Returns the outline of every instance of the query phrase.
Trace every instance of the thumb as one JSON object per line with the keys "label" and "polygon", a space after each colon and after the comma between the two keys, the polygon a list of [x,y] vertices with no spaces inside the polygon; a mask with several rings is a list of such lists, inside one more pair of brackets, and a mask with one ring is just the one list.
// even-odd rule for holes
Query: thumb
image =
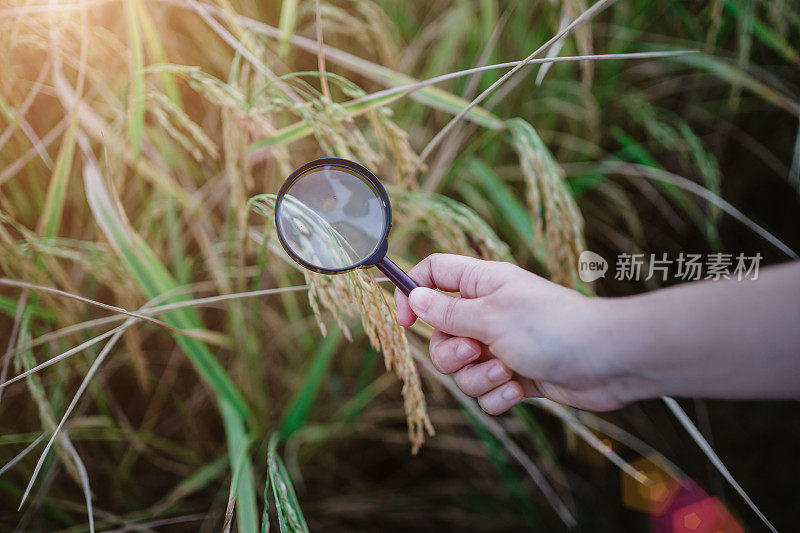
{"label": "thumb", "polygon": [[482,302],[480,298],[470,299],[450,296],[426,287],[418,287],[411,292],[408,298],[409,305],[416,315],[434,328],[454,336],[470,337],[481,341],[487,333],[484,319],[481,312]]}

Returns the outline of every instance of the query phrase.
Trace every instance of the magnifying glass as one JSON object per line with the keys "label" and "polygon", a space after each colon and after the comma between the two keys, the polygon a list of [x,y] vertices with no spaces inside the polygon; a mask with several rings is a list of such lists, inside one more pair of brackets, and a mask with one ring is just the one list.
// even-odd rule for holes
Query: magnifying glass
{"label": "magnifying glass", "polygon": [[354,269],[375,266],[407,295],[418,286],[411,278],[386,256],[391,225],[391,207],[387,193],[376,176],[360,164],[342,158],[322,158],[307,163],[292,172],[280,189],[275,206],[275,219],[278,236],[283,247],[294,260],[306,269],[325,274],[343,273]]}

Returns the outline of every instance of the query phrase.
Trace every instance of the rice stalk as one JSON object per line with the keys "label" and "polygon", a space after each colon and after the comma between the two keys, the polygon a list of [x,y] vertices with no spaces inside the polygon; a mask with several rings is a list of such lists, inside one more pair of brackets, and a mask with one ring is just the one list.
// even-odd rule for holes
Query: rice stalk
{"label": "rice stalk", "polygon": [[484,424],[487,429],[501,442],[508,452],[526,471],[542,492],[549,503],[557,513],[562,522],[568,527],[575,527],[577,522],[572,512],[560,498],[536,465],[510,437],[501,424],[485,413],[477,406],[477,402],[462,392],[451,378],[440,373],[433,365],[428,356],[424,354],[417,348],[413,346],[412,354],[426,372],[445,387],[459,402]]}
{"label": "rice stalk", "polygon": [[[536,270],[551,256],[546,220],[542,220],[542,240],[534,243],[534,207],[519,193],[542,178],[526,175],[524,158],[497,141],[512,134],[502,117],[524,116],[556,161],[573,173],[575,161],[606,160],[609,166],[588,164],[569,184],[594,234],[620,248],[638,245],[659,232],[644,231],[637,204],[610,174],[669,180],[680,174],[700,178],[697,194],[717,205],[721,169],[714,167],[729,127],[774,105],[794,116],[797,101],[774,74],[782,65],[759,65],[759,58],[797,63],[790,46],[799,21],[783,2],[759,3],[748,17],[737,18],[729,3],[719,2],[719,34],[708,39],[714,54],[622,66],[618,59],[666,56],[673,51],[625,53],[675,43],[689,49],[707,42],[701,27],[717,7],[662,10],[641,6],[617,11],[607,24],[581,27],[558,41],[579,52],[552,62],[580,61],[580,66],[552,68],[545,83],[533,93],[512,90],[525,71],[501,84],[485,104],[466,110],[467,125],[440,146],[430,178],[420,185],[417,170],[425,165],[417,152],[434,133],[443,115],[464,112],[489,69],[522,66],[524,61],[488,66],[486,39],[495,27],[498,57],[520,57],[549,39],[561,6],[517,5],[504,30],[497,31],[498,1],[482,1],[478,10],[450,3],[422,8],[409,3],[319,2],[320,25],[314,26],[314,2],[294,2],[294,22],[275,28],[261,21],[278,20],[278,6],[222,0],[215,5],[179,0],[113,3],[103,0],[37,6],[18,0],[0,10],[0,48],[9,62],[0,68],[0,109],[8,124],[0,134],[0,268],[4,278],[59,290],[114,307],[98,319],[95,307],[52,293],[31,293],[26,306],[18,302],[18,288],[1,287],[0,308],[8,330],[20,325],[3,363],[14,363],[17,375],[1,385],[27,380],[2,398],[22,404],[21,421],[49,408],[50,423],[41,414],[39,424],[46,435],[56,427],[65,392],[76,388],[87,368],[83,356],[41,375],[40,371],[68,358],[117,334],[125,321],[144,322],[115,308],[160,320],[204,342],[173,341],[156,329],[126,329],[124,357],[114,358],[80,404],[88,416],[71,419],[54,447],[67,468],[68,498],[59,497],[59,469],[47,460],[38,475],[46,480],[23,519],[23,526],[38,513],[41,527],[68,527],[64,514],[83,513],[88,485],[65,438],[91,438],[96,449],[110,450],[120,438],[132,444],[118,466],[112,454],[95,454],[87,465],[92,476],[97,527],[137,528],[178,523],[186,517],[155,518],[185,508],[208,510],[205,528],[217,529],[225,519],[226,495],[246,512],[243,529],[258,525],[258,510],[247,501],[255,489],[236,490],[248,472],[234,456],[249,439],[275,431],[272,425],[288,412],[300,413],[302,426],[287,445],[288,472],[317,466],[290,446],[310,438],[320,461],[343,460],[321,444],[336,436],[320,408],[276,403],[277,390],[294,399],[293,383],[310,384],[312,397],[343,402],[331,424],[360,419],[357,429],[388,444],[397,440],[394,432],[374,424],[397,419],[398,408],[370,418],[358,416],[386,403],[376,396],[393,377],[368,386],[377,352],[360,364],[358,350],[315,351],[312,313],[323,323],[339,319],[357,342],[362,332],[349,317],[368,312],[339,293],[372,292],[365,305],[386,306],[376,281],[362,271],[357,280],[313,280],[315,313],[304,306],[300,275],[275,252],[275,241],[248,225],[247,197],[275,189],[298,162],[322,155],[340,155],[364,162],[388,183],[396,213],[391,256],[406,266],[430,249],[517,261]],[[225,440],[209,404],[225,395],[225,387],[194,386],[192,368],[205,381],[216,358],[252,411],[245,427],[238,413],[223,410]],[[435,411],[438,431],[445,434],[437,453],[456,445],[485,456],[479,442],[496,442],[513,459],[523,449],[489,430],[488,440],[451,434],[452,427],[468,427],[458,410]],[[129,482],[141,454],[165,471],[169,507],[131,512],[149,505]],[[714,229],[714,209],[701,209],[674,187],[660,190],[632,182],[669,220],[679,217],[667,199]],[[87,158],[105,153],[107,196],[87,186],[72,153],[77,142]],[[135,374],[146,408],[142,423],[132,424],[114,384]],[[796,175],[781,146],[764,139],[761,158]],[[330,509],[324,484],[314,490],[323,497],[305,511],[312,527]],[[740,110],[715,101],[713,94],[738,84],[742,89]],[[403,344],[382,317],[372,342]],[[438,86],[463,76],[473,76],[464,92]],[[605,54],[592,55],[580,46],[583,33],[590,47],[603,43]],[[295,364],[297,352],[314,354],[314,365]],[[685,103],[680,120],[668,112],[676,98]],[[225,472],[233,490],[213,492]],[[738,41],[737,31],[747,18],[747,40]],[[566,219],[560,237],[568,240],[573,219]],[[540,209],[560,205],[540,195]],[[557,487],[563,482],[547,467],[544,472]],[[569,0],[574,17],[584,2]],[[319,346],[336,345],[334,331]],[[502,419],[494,430],[518,427]],[[282,294],[277,306],[261,297]],[[136,51],[130,47],[132,29],[138,32]],[[325,43],[311,37],[324,26]],[[226,347],[204,359],[211,345]],[[571,513],[569,493],[558,494]],[[591,67],[592,92],[583,87]],[[761,237],[779,239],[751,224]],[[461,475],[443,460],[447,475]],[[651,14],[675,24],[662,27]],[[692,10],[698,20],[679,21]],[[515,433],[521,444],[532,433]],[[331,72],[348,72],[352,82]]]}
{"label": "rice stalk", "polygon": [[[307,282],[309,303],[323,336],[327,335],[327,329],[322,314],[322,309],[329,311],[347,339],[352,341],[352,335],[344,319],[360,316],[362,326],[372,346],[383,354],[387,372],[392,370],[403,383],[402,392],[408,428],[408,434],[413,454],[417,453],[424,441],[426,432],[431,437],[435,433],[428,415],[426,402],[417,371],[410,353],[405,331],[397,322],[396,313],[385,292],[368,271],[356,269],[343,275],[331,276],[303,271]],[[250,204],[261,213],[269,215],[271,221],[274,199],[271,195],[268,201],[251,199]]]}
{"label": "rice stalk", "polygon": [[394,186],[387,187],[392,202],[394,223],[397,228],[392,240],[399,240],[410,233],[424,234],[430,238],[433,249],[464,255],[473,255],[490,260],[510,260],[511,256],[508,245],[500,239],[485,221],[466,205],[446,196],[418,191],[410,191]]}
{"label": "rice stalk", "polygon": [[8,462],[0,468],[0,476],[9,470],[32,451],[32,450],[36,448],[46,436],[46,433],[42,433],[41,435],[34,440],[25,448],[18,454]]}
{"label": "rice stalk", "polygon": [[[615,172],[643,178],[667,182],[690,192],[711,203],[737,220],[771,244],[791,259],[798,259],[798,254],[774,235],[745,215],[732,205],[709,190],[681,176],[662,170],[640,165],[633,165],[629,163],[603,162],[597,165],[598,169],[608,172]],[[573,170],[582,166],[572,164],[569,168]]]}
{"label": "rice stalk", "polygon": [[520,167],[525,178],[528,204],[530,208],[535,242],[543,245],[545,256],[541,258],[552,280],[558,283],[575,287],[577,283],[577,257],[585,248],[583,233],[583,219],[573,198],[566,185],[562,171],[532,126],[520,118],[508,122],[512,144],[520,160]]}
{"label": "rice stalk", "polygon": [[380,6],[371,1],[354,1],[350,0],[341,7],[328,2],[321,4],[320,12],[329,41],[353,42],[358,43],[360,49],[377,58],[381,65],[394,68],[398,61],[399,52],[398,47],[399,37],[395,26]]}
{"label": "rice stalk", "polygon": [[[357,56],[326,45],[322,48],[328,60],[350,69],[359,74],[379,82],[390,85],[408,84],[417,81],[409,76],[392,70]],[[424,105],[455,114],[466,107],[468,102],[445,91],[430,87],[415,93],[412,97]],[[275,39],[279,38],[281,34],[280,30],[262,22],[240,15],[234,18],[241,25],[258,33]],[[496,129],[502,127],[501,122],[495,116],[479,107],[473,106],[464,114],[467,118],[487,127]],[[316,55],[318,47],[315,40],[292,34],[289,38],[291,44]],[[188,0],[160,0],[161,2],[182,7],[188,7]],[[222,11],[212,6],[207,6],[203,9],[216,16],[222,16]]]}
{"label": "rice stalk", "polygon": [[522,62],[510,70],[474,99],[441,129],[426,146],[420,154],[420,158],[423,163],[433,150],[457,123],[466,116],[469,111],[479,104],[495,90],[538,55],[546,50],[560,39],[568,34],[581,24],[586,22],[616,0],[598,0],[593,6],[582,13],[566,27],[532,53]]}
{"label": "rice stalk", "polygon": [[274,448],[275,444],[271,443],[267,459],[268,484],[272,487],[273,495],[278,516],[281,533],[298,533],[309,532],[302,510],[296,497],[292,481],[282,460]]}
{"label": "rice stalk", "polygon": [[35,467],[29,482],[21,499],[20,509],[25,502],[36,480],[44,462],[52,446],[68,418],[97,370],[121,336],[125,329],[133,323],[133,319],[128,319],[124,325],[108,341],[89,369],[74,396],[57,426],[52,431],[50,438]]}
{"label": "rice stalk", "polygon": [[678,403],[673,398],[667,397],[661,397],[662,400],[690,435],[701,450],[721,474],[759,518],[773,533],[777,533],[777,529],[772,524],[756,505],[730,473],[713,449]]}

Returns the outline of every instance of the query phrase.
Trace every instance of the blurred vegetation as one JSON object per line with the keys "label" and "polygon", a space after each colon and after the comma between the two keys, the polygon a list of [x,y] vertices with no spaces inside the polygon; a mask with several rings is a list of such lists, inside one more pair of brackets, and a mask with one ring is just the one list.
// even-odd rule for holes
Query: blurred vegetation
{"label": "blurred vegetation", "polygon": [[[608,280],[589,288],[576,279],[576,256],[587,247],[609,258],[618,253],[758,252],[775,263],[800,246],[795,214],[800,183],[800,45],[800,5],[794,1],[618,2],[576,28],[538,57],[697,50],[671,57],[573,61],[526,66],[473,108],[467,105],[510,68],[487,70],[426,85],[417,81],[496,63],[523,60],[588,8],[587,2],[342,0],[269,3],[250,0],[93,0],[41,2],[10,0],[0,8],[0,322],[3,356],[0,395],[0,530],[267,530],[305,530],[562,529],[573,523],[586,530],[646,529],[647,517],[621,505],[619,467],[645,453],[624,433],[554,406],[523,405],[501,419],[490,418],[429,366],[424,325],[406,334],[395,324],[389,287],[365,270],[334,278],[302,272],[279,250],[272,225],[272,196],[293,168],[318,156],[355,158],[387,182],[396,221],[389,252],[405,268],[435,250],[507,260],[588,293],[619,295],[657,287]],[[692,410],[701,428],[768,517],[787,528],[797,480],[785,472],[765,477],[764,471],[795,463],[788,450],[797,439],[797,408],[707,404],[697,401]],[[650,444],[727,503],[742,523],[758,529],[759,521],[723,482],[661,405],[643,404],[604,417]],[[731,421],[746,420],[762,443],[759,455],[744,444],[749,440]],[[319,18],[325,47],[321,62],[316,39]],[[455,115],[466,116],[429,145]],[[386,374],[382,358],[401,379]]]}

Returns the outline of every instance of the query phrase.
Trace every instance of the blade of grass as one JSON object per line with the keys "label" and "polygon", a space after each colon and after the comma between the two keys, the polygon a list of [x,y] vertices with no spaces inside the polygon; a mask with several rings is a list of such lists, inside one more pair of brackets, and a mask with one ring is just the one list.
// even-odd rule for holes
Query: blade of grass
{"label": "blade of grass", "polygon": [[477,180],[485,194],[489,196],[502,217],[506,219],[507,223],[525,244],[529,246],[534,244],[533,226],[528,211],[518,198],[490,167],[479,159],[471,158],[464,165]]}
{"label": "blade of grass", "polygon": [[347,104],[355,104],[374,100],[389,95],[415,91],[445,81],[488,71],[518,66],[524,64],[530,65],[537,64],[548,65],[553,63],[587,61],[625,60],[663,58],[700,53],[696,50],[676,50],[670,51],[638,52],[614,54],[602,54],[575,56],[546,57],[538,59],[522,60],[487,65],[471,68],[437,76],[409,84],[401,85],[382,90],[347,102]]}
{"label": "blade of grass", "polygon": [[282,2],[279,23],[279,31],[280,31],[278,47],[278,53],[281,58],[287,58],[289,51],[289,41],[294,31],[297,16],[298,0],[286,0]]}
{"label": "blade of grass", "polygon": [[[170,295],[164,298],[154,298],[146,305],[138,310],[138,315],[147,315],[163,313],[172,310],[193,307],[211,306],[224,301],[245,298],[250,298],[275,294],[304,291],[309,288],[303,285],[227,294],[177,302],[150,308],[158,300],[169,299]],[[22,344],[11,352],[12,357],[20,352],[91,327],[102,325],[125,319],[128,315],[120,314],[72,325],[50,333],[42,335],[31,342]],[[112,334],[114,330],[111,330],[80,345],[58,356],[52,358],[31,369],[28,373],[32,373],[72,355]],[[0,387],[25,376],[21,374],[5,383],[0,383]],[[185,329],[181,334],[186,334]]]}
{"label": "blade of grass", "polygon": [[[615,0],[599,0],[553,37],[533,52],[519,64],[510,70],[473,100],[442,128],[426,146],[421,153],[418,166],[421,166],[433,150],[459,121],[465,117],[470,111],[519,70],[525,66],[533,59],[569,33],[581,24],[592,18],[601,11],[612,4]],[[424,189],[431,190],[430,185],[426,182]]]}
{"label": "blade of grass", "polygon": [[[124,217],[115,212],[114,204],[101,178],[100,173],[90,154],[87,154],[84,170],[85,190],[95,219],[119,255],[123,263],[148,297],[155,298],[160,294],[174,289],[177,285],[153,252],[125,221]],[[201,376],[216,394],[225,429],[231,468],[235,470],[242,444],[248,440],[245,423],[250,413],[245,400],[227,375],[219,362],[203,342],[180,335],[174,335],[175,339]],[[244,468],[237,484],[237,515],[240,527],[245,531],[256,531],[258,522],[254,482],[250,468]],[[181,309],[167,312],[164,320],[174,327],[185,329],[205,329],[199,317],[192,309]]]}
{"label": "blade of grass", "polygon": [[[31,143],[33,148],[37,152],[48,168],[52,166],[53,162],[48,153],[44,150],[45,146],[41,140],[20,111],[12,108],[1,93],[0,96],[0,116],[4,117],[8,124],[7,130],[10,135],[15,125],[19,127]],[[5,141],[3,140],[0,144],[1,146]]]}
{"label": "blade of grass", "polygon": [[[148,52],[157,64],[169,64],[169,62],[155,22],[146,8],[146,2],[136,2],[136,10],[140,26],[141,33],[144,38],[144,43],[147,47]],[[173,75],[168,72],[160,72],[160,77],[165,92],[171,101],[180,108],[182,108],[182,99]]]}
{"label": "blade of grass", "polygon": [[[4,313],[13,319],[18,309],[18,299],[9,298],[0,296],[0,312]],[[53,323],[56,319],[55,313],[49,310],[37,307],[32,310],[32,316],[46,322]]]}
{"label": "blade of grass", "polygon": [[39,459],[21,500],[19,507],[20,510],[25,502],[32,488],[53,444],[56,440],[67,419],[74,409],[95,373],[117,342],[126,329],[133,323],[133,319],[129,318],[125,324],[126,328],[122,328],[113,335],[92,364],[84,378],[56,428],[53,432],[46,446]]}
{"label": "blade of grass", "polygon": [[455,399],[481,421],[481,422],[504,447],[512,458],[516,460],[525,470],[538,487],[564,524],[571,528],[577,526],[577,521],[570,510],[555,491],[539,469],[525,452],[510,437],[504,428],[494,419],[482,411],[475,400],[469,397],[460,390],[451,377],[441,374],[433,365],[428,356],[424,355],[416,346],[412,346],[411,351],[417,363],[432,377],[442,384]]}
{"label": "blade of grass", "polygon": [[638,177],[667,182],[694,194],[713,204],[746,226],[792,259],[798,259],[798,254],[780,240],[729,203],[704,187],[679,175],[651,167],[621,162],[611,162],[607,161],[596,164],[573,164],[563,165],[564,169],[569,169],[573,172],[583,173],[580,169],[584,169],[590,172],[618,173]]}
{"label": "blade of grass", "polygon": [[701,53],[675,57],[672,61],[678,62],[712,74],[732,84],[739,85],[763,99],[795,116],[800,117],[800,102],[784,94],[723,58],[706,55]]}
{"label": "blade of grass", "polygon": [[[769,26],[759,19],[752,17],[749,21],[755,36],[765,44],[782,56],[788,61],[800,66],[800,54],[780,35]],[[740,17],[741,9],[735,2],[728,0],[724,2],[724,8],[736,17]]]}
{"label": "blade of grass", "polygon": [[[12,178],[25,167],[25,165],[37,155],[36,149],[33,146],[14,161],[5,166],[0,174],[0,185],[1,185]],[[65,117],[48,132],[41,140],[42,146],[47,147],[57,139],[67,127],[69,119]]]}
{"label": "blade of grass", "polygon": [[199,468],[189,476],[184,479],[160,501],[148,508],[148,515],[155,516],[160,514],[167,510],[184,498],[207,487],[220,477],[227,470],[228,464],[228,459],[227,455],[221,455],[216,459],[209,463]]}
{"label": "blade of grass", "polygon": [[473,430],[477,435],[489,458],[503,480],[506,489],[522,512],[529,527],[533,531],[541,530],[543,525],[539,516],[531,502],[532,498],[520,480],[506,456],[504,448],[475,415],[461,406]]}
{"label": "blade of grass", "polygon": [[[224,522],[222,529],[222,533],[230,533],[230,531],[233,519],[234,509],[236,505],[239,484],[243,471],[251,469],[248,451],[250,444],[249,438],[245,440],[237,440],[237,447],[235,452],[236,460],[232,469],[233,471]],[[240,524],[239,529],[245,531],[254,531],[257,529],[244,529],[251,524]],[[257,527],[257,522],[253,525]]]}
{"label": "blade of grass", "polygon": [[296,103],[301,103],[302,99],[287,85],[270,70],[262,61],[246,48],[244,47],[242,43],[220,24],[216,19],[211,16],[209,6],[203,3],[192,0],[187,0],[188,5],[192,7],[217,35],[253,66],[258,71],[282,90],[290,99]]}
{"label": "blade of grass", "polygon": [[[6,380],[11,361],[13,357],[12,354],[14,346],[17,345],[17,338],[24,313],[27,307],[28,295],[27,291],[23,291],[19,298],[12,328],[6,350],[3,357],[2,366],[2,371],[0,371],[0,384],[4,383]],[[2,396],[3,389],[0,388],[0,399]]]}
{"label": "blade of grass", "polygon": [[317,349],[313,357],[302,385],[296,391],[288,406],[284,411],[282,421],[279,426],[279,434],[285,439],[302,426],[305,422],[311,407],[317,395],[323,379],[327,373],[330,363],[338,348],[342,337],[341,332],[338,328],[332,328]]}
{"label": "blade of grass", "polygon": [[679,422],[686,430],[701,450],[726,480],[760,519],[773,533],[777,533],[777,529],[772,524],[759,509],[737,481],[733,477],[710,445],[690,419],[686,413],[674,399],[669,397],[663,397],[661,398]]}
{"label": "blade of grass", "polygon": [[[414,78],[324,44],[323,48],[327,60],[349,69],[372,80],[391,86],[416,83]],[[468,102],[448,92],[431,86],[415,93],[411,97],[424,105],[446,112],[454,114],[465,108]],[[237,14],[236,19],[243,27],[275,39],[280,39],[281,31],[272,26]],[[467,118],[490,129],[502,129],[502,122],[495,116],[479,107],[474,107],[468,111]],[[316,54],[318,49],[317,41],[293,34],[289,39],[290,43],[312,54]],[[204,3],[204,10],[218,17],[224,16],[224,11]],[[187,0],[160,0],[161,2],[186,8],[190,6]]]}
{"label": "blade of grass", "polygon": [[46,436],[43,432],[39,437],[32,442],[24,449],[7,463],[0,468],[0,476],[10,469],[21,460],[37,447]]}
{"label": "blade of grass", "polygon": [[[565,38],[562,37],[560,40],[555,43],[547,50],[546,55],[549,58],[557,57],[565,42]],[[535,85],[539,87],[542,83],[544,78],[551,67],[553,63],[547,63],[540,67],[535,80]],[[566,5],[562,9],[562,17],[559,26],[558,31],[563,31],[570,21],[568,16],[565,11]]]}
{"label": "blade of grass", "polygon": [[87,471],[84,463],[71,441],[62,434],[62,443],[68,452],[72,457],[77,467],[80,478],[86,504],[89,523],[89,529],[90,533],[95,533],[94,515],[92,502],[91,489]]}
{"label": "blade of grass", "polygon": [[647,479],[645,475],[634,468],[614,451],[604,443],[584,425],[565,407],[547,399],[539,398],[530,398],[523,401],[543,408],[549,412],[562,420],[583,440],[626,474],[638,482],[642,483],[646,483]]}
{"label": "blade of grass", "polygon": [[283,461],[274,449],[278,442],[273,436],[268,454],[268,472],[269,482],[272,488],[281,533],[301,533],[308,532],[308,527],[294,490],[293,484]]}
{"label": "blade of grass", "polygon": [[134,159],[141,154],[145,107],[144,56],[140,29],[135,0],[126,0],[125,4],[129,43],[130,62],[129,64],[131,83],[128,94],[128,114],[127,129]]}
{"label": "blade of grass", "polygon": [[72,172],[73,158],[75,150],[77,121],[74,115],[63,138],[52,174],[42,215],[39,221],[38,233],[43,237],[51,237],[56,235],[63,211],[69,179]]}
{"label": "blade of grass", "polygon": [[97,307],[140,319],[154,324],[167,330],[174,333],[183,333],[172,326],[157,319],[121,308],[90,299],[53,288],[12,280],[5,278],[0,278],[0,285],[19,287],[29,290],[48,293],[66,297],[75,300],[83,302]]}
{"label": "blade of grass", "polygon": [[322,91],[326,100],[331,100],[331,97],[326,74],[325,54],[324,52],[323,33],[322,18],[320,6],[320,0],[315,0],[316,32],[318,47],[318,68],[321,75],[320,78]]}

